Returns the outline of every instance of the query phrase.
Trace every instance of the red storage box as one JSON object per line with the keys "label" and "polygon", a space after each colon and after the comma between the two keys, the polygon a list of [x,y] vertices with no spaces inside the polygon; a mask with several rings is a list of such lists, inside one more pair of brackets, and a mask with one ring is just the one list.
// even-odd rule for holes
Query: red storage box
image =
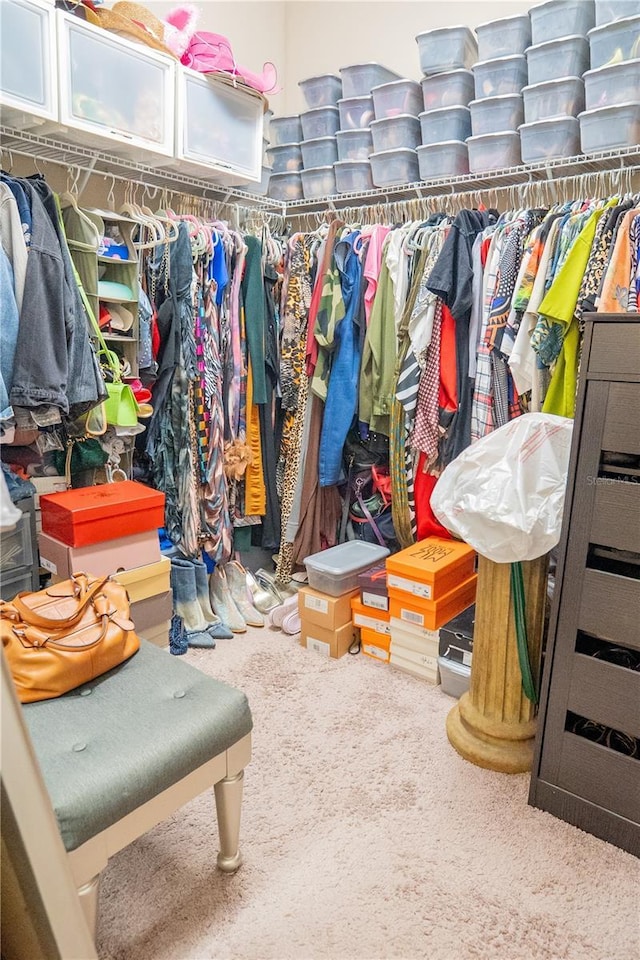
{"label": "red storage box", "polygon": [[122,482],[75,489],[40,497],[42,532],[72,547],[85,546],[152,530],[164,525],[164,494],[135,481]]}

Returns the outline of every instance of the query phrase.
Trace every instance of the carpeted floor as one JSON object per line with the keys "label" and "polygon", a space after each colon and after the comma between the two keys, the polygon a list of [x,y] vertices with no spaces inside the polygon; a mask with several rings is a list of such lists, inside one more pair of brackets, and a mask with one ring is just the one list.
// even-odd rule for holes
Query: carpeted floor
{"label": "carpeted floor", "polygon": [[636,960],[640,956],[639,863],[632,856],[526,805],[529,777],[494,774],[463,761],[447,743],[444,720],[454,701],[436,688],[362,656],[328,661],[301,648],[295,639],[275,631],[254,629],[209,651],[190,652],[186,658],[200,669],[247,691],[254,717],[254,758],[246,773],[241,843],[245,862],[236,876],[223,876],[214,868],[217,839],[212,792],[202,796],[113,858],[103,876],[98,946],[100,957],[120,960],[514,960]]}

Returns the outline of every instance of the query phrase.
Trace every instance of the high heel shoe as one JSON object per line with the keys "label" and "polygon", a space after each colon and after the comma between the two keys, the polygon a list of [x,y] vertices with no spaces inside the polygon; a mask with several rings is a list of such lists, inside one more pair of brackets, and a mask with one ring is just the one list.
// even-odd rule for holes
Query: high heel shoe
{"label": "high heel shoe", "polygon": [[249,594],[247,586],[246,570],[239,561],[229,561],[225,567],[225,571],[230,590],[234,601],[247,625],[258,627],[264,626],[264,618],[262,614],[249,599]]}
{"label": "high heel shoe", "polygon": [[248,570],[245,571],[247,588],[252,598],[252,602],[255,608],[263,614],[268,614],[274,607],[278,605],[278,601],[269,590],[260,584],[252,572]]}

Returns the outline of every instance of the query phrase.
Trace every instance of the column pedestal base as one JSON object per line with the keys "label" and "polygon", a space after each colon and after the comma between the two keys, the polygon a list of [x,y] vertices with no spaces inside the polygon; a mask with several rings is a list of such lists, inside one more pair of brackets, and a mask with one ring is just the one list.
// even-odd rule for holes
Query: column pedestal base
{"label": "column pedestal base", "polygon": [[468,692],[461,699],[448,714],[446,728],[449,741],[456,751],[465,759],[481,767],[499,772],[514,774],[531,771],[532,766],[535,726],[535,722],[523,724],[496,724],[493,732],[469,722],[472,718],[469,714],[477,714],[470,702]]}

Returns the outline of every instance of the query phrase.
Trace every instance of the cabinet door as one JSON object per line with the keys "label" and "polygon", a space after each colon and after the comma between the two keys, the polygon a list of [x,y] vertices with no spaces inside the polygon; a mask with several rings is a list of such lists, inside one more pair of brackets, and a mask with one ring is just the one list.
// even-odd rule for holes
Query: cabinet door
{"label": "cabinet door", "polygon": [[53,6],[36,0],[0,0],[0,114],[3,121],[22,129],[29,129],[40,124],[39,118],[58,120],[55,26]]}

